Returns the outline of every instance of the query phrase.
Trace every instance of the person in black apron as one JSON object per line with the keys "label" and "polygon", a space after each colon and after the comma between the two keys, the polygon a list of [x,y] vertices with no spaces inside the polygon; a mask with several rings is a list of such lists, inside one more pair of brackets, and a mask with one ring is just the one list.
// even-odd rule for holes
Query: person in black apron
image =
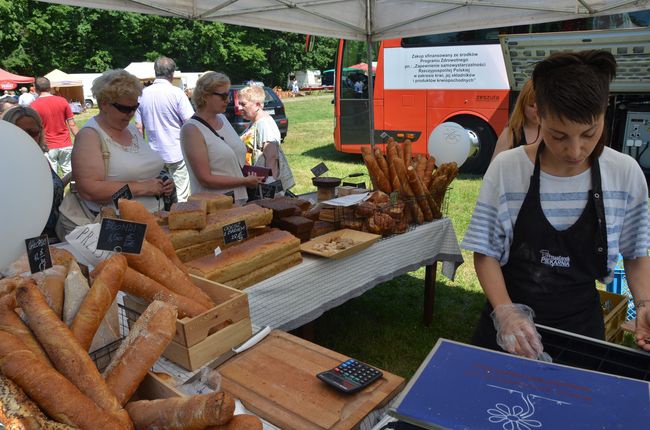
{"label": "person in black apron", "polygon": [[[595,338],[604,339],[604,323],[598,295],[595,285],[595,279],[604,277],[607,273],[607,250],[605,217],[598,159],[594,159],[591,169],[592,190],[585,209],[573,226],[566,230],[558,231],[548,221],[542,210],[540,199],[540,154],[545,148],[542,140],[536,155],[534,172],[531,178],[529,188],[515,223],[513,239],[508,263],[501,268],[508,293],[513,303],[521,304],[531,307],[536,315],[535,322]],[[492,349],[499,349],[496,332],[491,316],[492,306],[487,302],[472,340],[472,344]]]}
{"label": "person in black apron", "polygon": [[[526,195],[514,222],[507,263],[501,267],[498,259],[475,251],[474,258],[477,275],[489,300],[481,314],[472,341],[476,345],[535,358],[543,358],[543,347],[534,323],[604,340],[604,322],[595,280],[608,276],[607,231],[599,159],[606,143],[605,114],[608,105],[609,85],[615,74],[616,62],[612,54],[604,51],[582,51],[574,53],[556,53],[536,65],[532,75],[541,134],[541,142],[522,148],[530,160],[534,160],[534,168]],[[549,221],[543,211],[540,199],[540,173],[542,169],[550,175],[570,178],[590,169],[591,183],[586,205],[573,225],[565,230],[557,230]],[[629,284],[637,302],[636,341],[642,349],[650,350],[650,259],[643,256],[625,260]],[[505,166],[501,163],[492,177],[503,175]],[[587,191],[576,189],[568,194]]]}

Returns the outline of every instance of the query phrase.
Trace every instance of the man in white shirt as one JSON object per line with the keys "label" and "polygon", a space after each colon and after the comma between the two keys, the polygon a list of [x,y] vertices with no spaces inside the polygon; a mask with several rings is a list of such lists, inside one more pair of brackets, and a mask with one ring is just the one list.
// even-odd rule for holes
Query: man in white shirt
{"label": "man in white shirt", "polygon": [[20,90],[21,94],[19,98],[18,103],[20,106],[26,107],[30,106],[30,105],[35,99],[34,95],[27,91],[29,90],[25,87],[21,87]]}
{"label": "man in white shirt", "polygon": [[154,62],[155,82],[143,90],[138,109],[135,116],[136,126],[141,132],[146,134],[150,147],[159,154],[165,162],[165,166],[172,176],[175,184],[179,202],[186,201],[190,193],[189,177],[180,145],[180,130],[184,122],[195,113],[189,100],[182,89],[172,85],[173,77],[176,66],[174,61],[170,58],[161,56]]}

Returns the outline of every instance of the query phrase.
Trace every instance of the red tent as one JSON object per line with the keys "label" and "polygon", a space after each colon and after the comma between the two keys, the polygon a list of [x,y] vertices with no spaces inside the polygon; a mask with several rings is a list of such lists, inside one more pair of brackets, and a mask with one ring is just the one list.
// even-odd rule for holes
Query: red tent
{"label": "red tent", "polygon": [[32,77],[27,77],[14,74],[6,71],[0,68],[0,89],[5,90],[10,90],[15,89],[18,83],[33,83],[35,79]]}

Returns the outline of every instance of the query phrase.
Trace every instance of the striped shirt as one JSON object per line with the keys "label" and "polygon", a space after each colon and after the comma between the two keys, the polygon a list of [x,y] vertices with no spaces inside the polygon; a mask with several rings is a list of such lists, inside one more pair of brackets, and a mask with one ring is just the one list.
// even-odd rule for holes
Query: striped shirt
{"label": "striped shirt", "polygon": [[[508,261],[510,248],[513,238],[514,226],[528,189],[534,166],[526,154],[522,146],[500,154],[494,159],[485,175],[468,230],[461,244],[461,248],[496,258],[503,267]],[[599,159],[607,228],[608,262],[609,275],[603,282],[610,281],[620,252],[626,260],[648,255],[650,246],[650,215],[648,209],[648,188],[642,170],[632,157],[606,147]],[[585,208],[591,184],[591,169],[572,177],[559,177],[540,172],[540,197],[543,213],[556,230],[566,230],[575,223]]]}

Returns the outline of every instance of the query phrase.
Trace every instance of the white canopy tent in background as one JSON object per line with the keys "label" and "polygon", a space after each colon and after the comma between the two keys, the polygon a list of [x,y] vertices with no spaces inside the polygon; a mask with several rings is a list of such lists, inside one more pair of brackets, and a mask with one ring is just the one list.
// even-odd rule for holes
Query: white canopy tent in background
{"label": "white canopy tent in background", "polygon": [[84,98],[83,91],[83,82],[73,77],[58,69],[55,69],[44,76],[50,81],[50,86],[56,90],[57,94],[65,98],[69,101],[79,102],[83,102]]}
{"label": "white canopy tent in background", "polygon": [[[124,68],[124,69],[135,76],[139,79],[144,82],[152,82],[155,80],[154,63],[152,62],[133,62]],[[181,73],[179,70],[175,70],[173,78],[173,85],[177,86],[183,90],[183,86],[181,78]]]}

